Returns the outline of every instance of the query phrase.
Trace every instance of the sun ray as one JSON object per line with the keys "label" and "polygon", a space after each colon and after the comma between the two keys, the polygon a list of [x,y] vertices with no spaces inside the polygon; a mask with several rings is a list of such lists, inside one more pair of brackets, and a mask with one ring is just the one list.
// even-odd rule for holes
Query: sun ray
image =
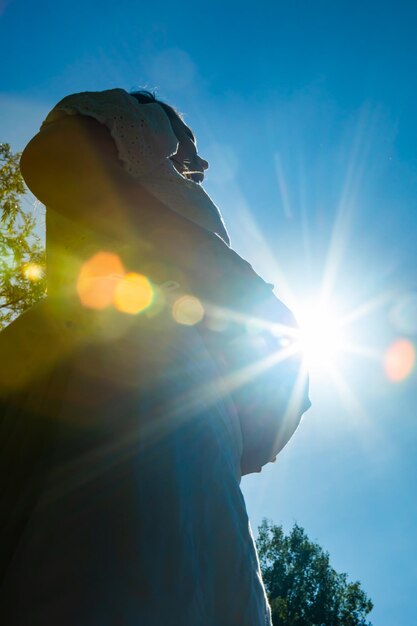
{"label": "sun ray", "polygon": [[351,418],[355,418],[357,423],[361,428],[370,426],[371,422],[367,413],[351,390],[346,381],[340,373],[337,368],[333,368],[333,370],[329,371],[329,375],[332,379],[335,386],[343,402],[343,406],[349,410],[349,414]]}
{"label": "sun ray", "polygon": [[291,219],[293,216],[293,212],[291,206],[288,187],[283,167],[282,160],[280,153],[276,153],[274,159],[275,163],[275,167],[279,191],[282,205],[285,215],[287,219]]}
{"label": "sun ray", "polygon": [[236,181],[231,180],[228,186],[228,192],[233,203],[234,209],[239,216],[238,227],[238,238],[241,244],[241,248],[240,252],[245,256],[250,257],[255,270],[260,272],[267,280],[271,280],[279,290],[280,297],[291,306],[291,303],[295,301],[294,293],[290,286],[284,271],[279,262],[276,255],[272,250],[258,225],[253,213],[250,209],[246,200]]}
{"label": "sun ray", "polygon": [[388,455],[393,454],[392,441],[388,440],[383,431],[369,415],[351,389],[339,371],[336,369],[330,373],[332,381],[340,396],[344,410],[348,412],[350,421],[355,427],[354,432],[356,435],[358,444],[365,453],[372,454],[374,459],[379,455],[381,463],[385,461]]}
{"label": "sun ray", "polygon": [[248,316],[237,311],[211,304],[205,302],[205,309],[210,318],[215,320],[238,324],[243,328],[247,330],[262,330],[270,332],[274,336],[282,336],[295,339],[299,339],[299,329],[288,325],[277,322],[273,322],[260,317]]}
{"label": "sun ray", "polygon": [[217,401],[220,397],[221,393],[218,389],[222,389],[224,394],[233,392],[262,374],[267,370],[290,358],[298,353],[298,347],[294,342],[290,347],[279,350],[253,363],[246,365],[231,373],[222,377],[221,387],[220,388],[217,380],[204,386],[200,390],[202,397],[208,402]]}
{"label": "sun ray", "polygon": [[371,299],[361,304],[357,307],[340,318],[340,323],[342,327],[346,327],[359,320],[365,317],[371,313],[386,306],[393,298],[396,293],[391,290],[378,295]]}
{"label": "sun ray", "polygon": [[282,420],[281,425],[277,433],[276,440],[277,442],[280,437],[284,428],[288,428],[289,423],[300,416],[300,411],[305,400],[305,386],[307,378],[307,370],[303,365],[298,371],[296,380],[292,389],[285,413]]}
{"label": "sun ray", "polygon": [[348,343],[342,347],[343,352],[352,354],[367,358],[374,361],[381,362],[383,358],[383,353],[373,348],[362,345],[355,345],[351,343]]}
{"label": "sun ray", "polygon": [[368,129],[374,124],[374,116],[372,117],[368,110],[364,109],[359,119],[352,146],[343,186],[334,221],[330,242],[328,249],[321,289],[321,297],[324,301],[329,299],[337,280],[338,274],[350,235],[352,218],[356,207],[356,199],[365,168],[365,163],[370,144],[370,138],[371,134]]}

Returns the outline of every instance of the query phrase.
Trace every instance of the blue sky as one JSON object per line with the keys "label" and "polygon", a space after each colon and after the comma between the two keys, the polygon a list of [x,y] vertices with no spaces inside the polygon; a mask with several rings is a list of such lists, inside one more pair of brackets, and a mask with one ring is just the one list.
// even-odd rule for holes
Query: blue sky
{"label": "blue sky", "polygon": [[159,95],[179,108],[198,136],[200,153],[210,161],[206,187],[223,212],[234,245],[297,311],[326,286],[331,304],[341,317],[356,312],[347,328],[351,353],[338,355],[332,368],[312,372],[312,405],[296,435],[274,464],[242,482],[254,530],[264,516],[289,528],[295,520],[329,552],[335,568],[360,581],[376,605],[371,617],[374,626],[415,626],[416,620],[417,551],[415,482],[417,477],[416,370],[396,383],[389,380],[383,368],[385,351],[399,338],[416,343],[416,261],[417,121],[415,101],[417,94],[417,4],[413,2],[306,1],[241,3],[224,0],[201,4],[116,2],[0,0],[0,141],[9,141],[15,151],[23,148],[57,100],[71,92],[111,88],[157,87]]}

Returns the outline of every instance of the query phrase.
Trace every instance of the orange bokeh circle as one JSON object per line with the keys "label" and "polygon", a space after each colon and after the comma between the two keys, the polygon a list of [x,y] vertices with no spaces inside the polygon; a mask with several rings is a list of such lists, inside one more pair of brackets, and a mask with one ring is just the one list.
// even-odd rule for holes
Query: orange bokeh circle
{"label": "orange bokeh circle", "polygon": [[411,341],[407,339],[398,339],[391,344],[387,350],[384,357],[384,367],[385,373],[388,379],[393,382],[400,382],[409,376],[414,367],[415,361],[415,348]]}

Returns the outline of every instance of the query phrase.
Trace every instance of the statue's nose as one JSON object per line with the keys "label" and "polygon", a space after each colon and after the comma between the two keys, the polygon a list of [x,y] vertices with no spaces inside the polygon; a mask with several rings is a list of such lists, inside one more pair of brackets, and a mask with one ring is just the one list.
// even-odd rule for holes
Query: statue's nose
{"label": "statue's nose", "polygon": [[209,167],[209,162],[204,159],[200,157],[199,158],[200,162],[203,170],[207,170]]}

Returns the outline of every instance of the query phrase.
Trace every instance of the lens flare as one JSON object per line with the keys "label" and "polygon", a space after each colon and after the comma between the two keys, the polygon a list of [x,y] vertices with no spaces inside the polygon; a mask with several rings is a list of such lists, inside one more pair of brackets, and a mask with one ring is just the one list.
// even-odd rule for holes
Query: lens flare
{"label": "lens flare", "polygon": [[36,263],[31,262],[24,265],[22,269],[23,276],[28,280],[32,282],[38,282],[43,278],[44,274],[44,269],[41,265]]}
{"label": "lens flare", "polygon": [[415,362],[415,349],[412,343],[406,339],[398,339],[391,344],[385,354],[384,361],[384,368],[387,378],[392,382],[400,382],[406,379],[413,370]]}
{"label": "lens flare", "polygon": [[197,324],[204,318],[204,307],[198,298],[186,295],[179,298],[173,303],[172,314],[177,323],[190,326]]}
{"label": "lens flare", "polygon": [[133,315],[142,312],[152,304],[154,292],[149,280],[143,275],[135,273],[128,273],[118,281],[114,293],[113,301],[115,308],[121,312]]}
{"label": "lens flare", "polygon": [[105,308],[112,304],[114,293],[118,282],[125,272],[124,266],[117,254],[106,252],[99,252],[84,263],[79,274],[77,284],[77,292],[80,300],[83,305],[88,308],[100,310]]}

